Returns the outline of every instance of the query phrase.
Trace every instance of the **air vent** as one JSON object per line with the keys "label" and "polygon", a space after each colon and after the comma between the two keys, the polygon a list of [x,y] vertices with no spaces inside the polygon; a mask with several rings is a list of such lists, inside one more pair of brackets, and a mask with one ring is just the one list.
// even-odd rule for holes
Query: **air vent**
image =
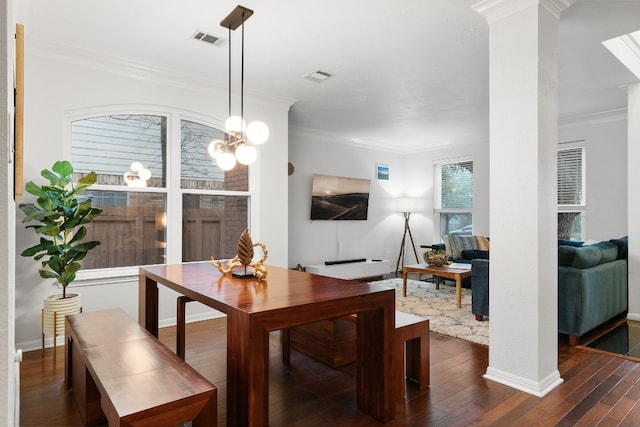
{"label": "air vent", "polygon": [[194,39],[216,46],[220,47],[225,46],[226,40],[220,37],[207,33],[201,31],[197,31],[193,36]]}
{"label": "air vent", "polygon": [[305,76],[304,78],[311,81],[316,82],[321,82],[325,81],[330,78],[334,76],[328,72],[317,70]]}

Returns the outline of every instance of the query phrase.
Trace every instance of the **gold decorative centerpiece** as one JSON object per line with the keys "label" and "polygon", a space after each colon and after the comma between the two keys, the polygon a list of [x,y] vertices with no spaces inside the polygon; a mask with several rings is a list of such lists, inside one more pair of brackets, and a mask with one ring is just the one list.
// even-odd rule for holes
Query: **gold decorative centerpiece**
{"label": "gold decorative centerpiece", "polygon": [[[228,261],[226,267],[223,267],[221,260],[216,261],[212,255],[211,262],[222,274],[227,274],[231,272],[233,277],[240,278],[250,278],[254,277],[259,281],[266,279],[267,275],[266,267],[262,264],[267,260],[268,251],[265,245],[261,242],[253,243],[249,234],[248,229],[245,229],[238,242],[237,251],[237,255],[232,259]],[[258,245],[262,250],[263,256],[257,261],[253,262],[254,249]],[[243,272],[232,272],[233,269],[244,266]],[[246,267],[251,267],[254,271],[248,271]]]}
{"label": "gold decorative centerpiece", "polygon": [[439,267],[448,264],[447,256],[444,250],[440,249],[436,249],[432,250],[424,252],[424,259],[426,263],[430,266],[434,266]]}

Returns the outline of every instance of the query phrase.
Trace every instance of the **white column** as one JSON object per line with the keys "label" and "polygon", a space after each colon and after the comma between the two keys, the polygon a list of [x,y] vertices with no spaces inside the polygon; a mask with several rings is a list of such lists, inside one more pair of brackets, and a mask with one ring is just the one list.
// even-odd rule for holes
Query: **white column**
{"label": "white column", "polygon": [[628,284],[629,296],[628,319],[640,321],[640,220],[640,195],[635,184],[640,183],[640,148],[640,83],[635,83],[628,86],[628,185],[628,233],[629,237],[628,256]]}
{"label": "white column", "polygon": [[543,396],[562,382],[557,367],[557,193],[556,181],[557,143],[557,34],[560,13],[574,0],[485,0],[474,3],[473,8],[487,18],[490,32],[490,212],[491,236],[489,365],[485,377],[538,396]]}

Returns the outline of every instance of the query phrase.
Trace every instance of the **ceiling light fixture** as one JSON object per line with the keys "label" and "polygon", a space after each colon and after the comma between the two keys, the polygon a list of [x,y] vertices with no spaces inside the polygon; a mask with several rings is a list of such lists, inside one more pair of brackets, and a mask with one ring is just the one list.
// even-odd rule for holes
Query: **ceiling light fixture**
{"label": "ceiling light fixture", "polygon": [[[225,171],[233,169],[237,162],[246,165],[252,164],[257,159],[257,151],[255,146],[266,142],[270,133],[266,124],[260,121],[255,121],[246,126],[244,119],[244,23],[254,12],[238,4],[228,16],[221,21],[220,25],[228,29],[229,33],[229,71],[228,94],[228,110],[229,117],[225,123],[225,140],[214,140],[209,144],[208,151],[211,157],[215,159],[219,168]],[[241,48],[240,104],[240,115],[231,115],[231,31],[235,30],[242,25]]]}

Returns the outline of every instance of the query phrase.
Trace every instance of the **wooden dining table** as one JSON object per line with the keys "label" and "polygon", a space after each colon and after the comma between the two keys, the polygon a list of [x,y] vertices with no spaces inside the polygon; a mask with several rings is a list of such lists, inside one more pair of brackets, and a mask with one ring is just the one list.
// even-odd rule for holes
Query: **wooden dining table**
{"label": "wooden dining table", "polygon": [[392,420],[395,414],[393,365],[392,361],[395,306],[395,291],[391,288],[360,282],[333,278],[267,265],[268,276],[266,280],[235,278],[230,275],[223,275],[208,262],[142,267],[139,271],[139,322],[154,335],[158,335],[158,285],[162,285],[190,298],[227,314],[227,426],[268,426],[268,406],[269,332],[326,319],[357,313],[357,358],[356,393],[357,405],[360,410],[382,422]]}

